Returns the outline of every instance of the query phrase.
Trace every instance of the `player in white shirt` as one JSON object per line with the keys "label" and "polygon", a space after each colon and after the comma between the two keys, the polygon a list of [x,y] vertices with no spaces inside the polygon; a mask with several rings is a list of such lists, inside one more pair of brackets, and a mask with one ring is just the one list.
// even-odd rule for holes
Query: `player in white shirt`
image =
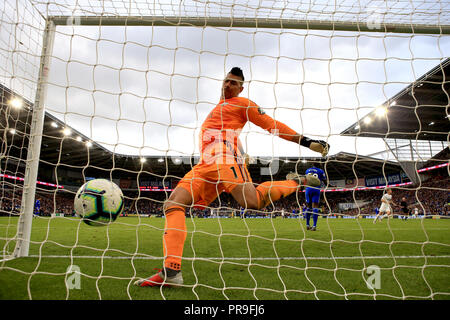
{"label": "player in white shirt", "polygon": [[419,213],[419,210],[416,206],[413,211],[413,217],[416,218],[417,218]]}
{"label": "player in white shirt", "polygon": [[379,220],[381,221],[384,217],[393,215],[392,205],[393,207],[394,203],[392,201],[392,190],[391,188],[387,188],[385,193],[381,199],[381,205],[379,209],[379,211],[373,222],[374,223],[375,223]]}

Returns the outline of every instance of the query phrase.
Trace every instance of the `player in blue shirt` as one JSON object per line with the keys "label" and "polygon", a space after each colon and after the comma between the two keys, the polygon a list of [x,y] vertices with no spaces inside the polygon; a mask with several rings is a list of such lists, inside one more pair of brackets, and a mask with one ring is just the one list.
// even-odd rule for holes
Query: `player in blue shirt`
{"label": "player in blue shirt", "polygon": [[[320,211],[319,207],[320,197],[320,187],[306,187],[305,192],[305,197],[307,205],[306,216],[306,222],[307,230],[316,231],[318,216]],[[321,180],[322,185],[326,183],[326,176],[323,170],[316,167],[312,167],[307,169],[305,173],[306,175],[310,174],[313,175]],[[313,217],[313,225],[314,226],[310,227],[310,222],[311,214]]]}
{"label": "player in blue shirt", "polygon": [[40,215],[41,204],[41,200],[42,199],[38,198],[35,200],[34,215],[35,217]]}

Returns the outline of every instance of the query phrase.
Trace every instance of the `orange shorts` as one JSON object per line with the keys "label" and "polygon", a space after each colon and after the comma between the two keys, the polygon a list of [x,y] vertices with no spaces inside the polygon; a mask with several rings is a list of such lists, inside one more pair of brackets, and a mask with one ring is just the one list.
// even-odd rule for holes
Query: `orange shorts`
{"label": "orange shorts", "polygon": [[177,185],[185,189],[192,194],[194,202],[194,206],[201,207],[209,205],[212,202],[224,191],[229,193],[237,186],[246,182],[252,182],[250,175],[245,164],[234,162],[232,163],[221,164],[213,163],[209,164],[205,163],[200,163],[194,166],[191,171],[189,171]]}

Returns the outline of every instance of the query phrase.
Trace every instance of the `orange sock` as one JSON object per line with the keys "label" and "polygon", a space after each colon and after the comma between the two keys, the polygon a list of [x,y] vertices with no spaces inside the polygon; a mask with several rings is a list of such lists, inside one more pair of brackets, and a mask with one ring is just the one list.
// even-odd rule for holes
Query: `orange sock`
{"label": "orange sock", "polygon": [[284,181],[267,181],[261,184],[256,188],[260,206],[260,210],[269,204],[278,200],[283,197],[287,197],[288,196],[297,190],[298,186],[297,182],[293,180],[288,180]]}
{"label": "orange sock", "polygon": [[185,220],[185,208],[178,206],[172,206],[165,210],[165,216],[166,220],[165,225],[165,230],[163,238],[164,258],[165,256],[164,266],[171,269],[177,270],[181,270],[181,263],[184,245],[185,240],[187,235],[187,230]]}

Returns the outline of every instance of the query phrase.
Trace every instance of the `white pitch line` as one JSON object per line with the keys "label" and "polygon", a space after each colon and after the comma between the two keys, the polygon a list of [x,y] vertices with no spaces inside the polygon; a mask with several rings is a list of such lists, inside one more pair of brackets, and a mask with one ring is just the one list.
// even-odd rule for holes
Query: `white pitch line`
{"label": "white pitch line", "polygon": [[[450,255],[439,255],[435,256],[429,255],[424,256],[415,255],[413,256],[368,256],[360,257],[362,256],[334,257],[278,257],[280,258],[272,257],[223,257],[187,257],[182,259],[187,260],[229,260],[233,261],[251,260],[256,261],[279,260],[339,260],[384,259],[408,259],[431,258],[450,258]],[[142,256],[131,257],[129,256],[78,256],[56,255],[45,255],[41,256],[37,255],[30,255],[29,258],[63,258],[70,259],[68,258],[79,259],[101,259],[124,260],[162,260],[164,257]]]}

